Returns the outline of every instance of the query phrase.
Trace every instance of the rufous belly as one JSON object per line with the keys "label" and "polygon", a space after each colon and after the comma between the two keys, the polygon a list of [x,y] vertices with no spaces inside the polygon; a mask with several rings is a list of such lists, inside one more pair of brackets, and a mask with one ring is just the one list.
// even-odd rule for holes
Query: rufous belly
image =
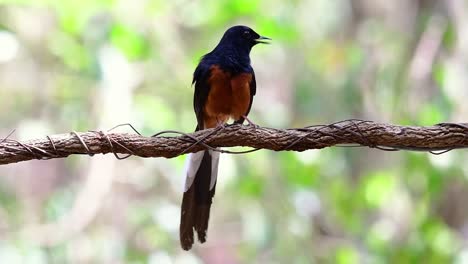
{"label": "rufous belly", "polygon": [[204,109],[204,128],[210,128],[215,127],[219,124],[226,123],[229,118],[236,120],[247,114],[251,99],[250,90],[250,84],[252,80],[252,74],[248,73],[244,73],[233,75],[220,69],[217,65],[216,66],[211,67],[211,74],[207,84],[210,85],[210,89]]}

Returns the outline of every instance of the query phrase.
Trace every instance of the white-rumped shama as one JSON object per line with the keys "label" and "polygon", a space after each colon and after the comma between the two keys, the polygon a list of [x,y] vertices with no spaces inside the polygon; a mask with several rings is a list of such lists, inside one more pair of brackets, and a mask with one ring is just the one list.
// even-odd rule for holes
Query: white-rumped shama
{"label": "white-rumped shama", "polygon": [[[202,57],[194,72],[192,85],[195,85],[193,105],[197,120],[196,131],[223,125],[231,118],[238,124],[242,124],[247,117],[252,105],[253,97],[256,92],[256,83],[254,71],[251,65],[249,54],[253,46],[259,43],[268,43],[269,38],[261,36],[247,26],[234,26],[227,30],[214,50]],[[189,250],[194,242],[194,229],[201,243],[205,243],[211,205],[215,190],[218,171],[219,152],[206,150],[191,154],[187,162],[185,188],[181,207],[180,240],[183,250]]]}

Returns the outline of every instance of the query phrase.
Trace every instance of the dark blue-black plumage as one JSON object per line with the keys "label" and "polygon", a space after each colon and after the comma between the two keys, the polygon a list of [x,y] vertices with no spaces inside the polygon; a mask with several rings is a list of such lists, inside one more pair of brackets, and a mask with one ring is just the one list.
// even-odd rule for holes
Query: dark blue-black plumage
{"label": "dark blue-black plumage", "polygon": [[252,68],[250,64],[250,52],[253,46],[259,43],[267,43],[264,41],[269,39],[261,36],[250,28],[246,26],[234,26],[227,30],[218,44],[211,52],[203,56],[196,70],[195,70],[193,82],[196,82],[198,78],[205,73],[206,67],[215,64],[220,65],[222,69],[235,73],[246,72],[252,71]]}

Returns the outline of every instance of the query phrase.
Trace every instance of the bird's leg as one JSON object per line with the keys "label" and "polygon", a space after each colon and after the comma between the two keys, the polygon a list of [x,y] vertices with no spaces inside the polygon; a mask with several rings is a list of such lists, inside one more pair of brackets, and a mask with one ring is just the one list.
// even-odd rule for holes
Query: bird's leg
{"label": "bird's leg", "polygon": [[221,119],[217,116],[216,119],[216,128],[221,128],[219,129],[224,128],[226,127],[226,123]]}
{"label": "bird's leg", "polygon": [[248,123],[250,125],[255,126],[253,127],[257,128],[260,126],[256,124],[252,121],[245,115],[242,115],[242,119],[243,117]]}

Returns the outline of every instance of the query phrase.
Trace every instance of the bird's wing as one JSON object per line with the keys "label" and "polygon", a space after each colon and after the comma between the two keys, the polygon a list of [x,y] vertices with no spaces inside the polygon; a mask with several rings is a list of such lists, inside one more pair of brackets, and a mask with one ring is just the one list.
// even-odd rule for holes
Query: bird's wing
{"label": "bird's wing", "polygon": [[210,65],[206,64],[202,60],[197,67],[194,73],[193,78],[192,84],[195,84],[195,89],[193,102],[194,110],[196,115],[197,121],[197,126],[196,130],[200,130],[203,129],[203,122],[204,124],[203,117],[203,110],[210,90],[210,86],[208,82],[210,75]]}
{"label": "bird's wing", "polygon": [[252,78],[250,84],[249,83],[250,89],[250,101],[249,106],[245,115],[246,116],[248,115],[251,109],[253,101],[253,98],[256,93],[256,81],[255,74],[252,68],[251,75],[252,73]]}

